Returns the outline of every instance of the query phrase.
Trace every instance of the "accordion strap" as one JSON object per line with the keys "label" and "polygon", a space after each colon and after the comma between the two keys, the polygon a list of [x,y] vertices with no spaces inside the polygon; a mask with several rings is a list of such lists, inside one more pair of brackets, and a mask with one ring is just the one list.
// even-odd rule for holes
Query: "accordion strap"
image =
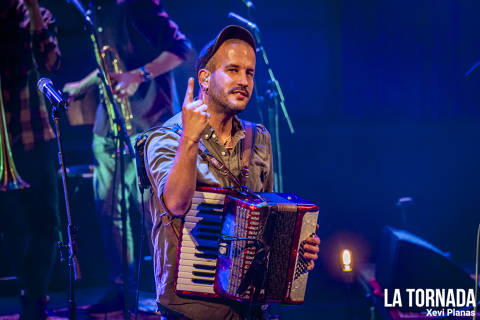
{"label": "accordion strap", "polygon": [[243,188],[242,184],[239,179],[238,180],[225,165],[224,163],[213,156],[210,152],[203,144],[204,143],[199,143],[199,153],[202,158],[203,159],[208,162],[216,168],[220,173],[228,178],[236,188],[241,189]]}
{"label": "accordion strap", "polygon": [[251,156],[255,145],[256,131],[256,124],[251,122],[242,120],[243,126],[245,130],[245,138],[242,140],[241,149],[242,147],[241,162],[240,182],[242,185],[246,185],[249,177],[249,168]]}
{"label": "accordion strap", "polygon": [[[242,168],[239,180],[225,165],[222,161],[218,159],[213,155],[211,153],[200,139],[199,146],[199,154],[203,160],[209,163],[223,175],[227,177],[236,189],[252,192],[244,185],[248,177],[248,168],[250,160],[251,152],[254,146],[254,141],[255,137],[254,134],[255,130],[252,130],[257,127],[252,123],[247,121],[243,121],[246,133],[244,138],[247,142],[242,144],[243,151],[242,154]],[[177,123],[171,130],[179,135],[183,134],[182,133],[182,129]],[[243,175],[245,171],[246,175]]]}

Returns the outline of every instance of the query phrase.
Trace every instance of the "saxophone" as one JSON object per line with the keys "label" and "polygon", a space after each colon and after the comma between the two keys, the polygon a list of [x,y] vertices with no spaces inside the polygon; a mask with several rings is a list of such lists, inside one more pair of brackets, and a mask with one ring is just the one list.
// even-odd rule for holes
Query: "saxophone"
{"label": "saxophone", "polygon": [[[101,51],[102,65],[107,76],[107,81],[108,85],[112,88],[113,87],[112,82],[109,74],[113,72],[118,73],[124,73],[120,65],[119,55],[115,49],[107,45],[104,45]],[[132,126],[131,121],[133,117],[130,104],[128,97],[127,97],[120,100],[118,104],[119,110],[123,117],[125,122],[125,126],[129,135],[133,127]],[[105,99],[105,103],[107,108],[108,117],[110,122],[111,127],[115,136],[118,134],[118,127],[114,124],[115,115],[113,109],[113,104],[108,98],[105,86],[102,84],[102,93]]]}
{"label": "saxophone", "polygon": [[[112,82],[109,73],[113,72],[122,73],[123,71],[120,65],[120,61],[118,53],[114,48],[107,45],[103,46],[102,50],[100,51],[94,36],[90,35],[94,46],[95,57],[102,73],[106,75],[107,84],[112,88]],[[111,130],[116,138],[119,132],[119,128],[115,121],[115,115],[113,105],[113,101],[111,101],[107,93],[107,89],[104,83],[100,82],[100,90],[103,97],[106,108]],[[130,134],[132,129],[131,121],[133,117],[130,104],[128,98],[122,98],[118,104],[119,110],[124,119],[126,129],[128,134]]]}

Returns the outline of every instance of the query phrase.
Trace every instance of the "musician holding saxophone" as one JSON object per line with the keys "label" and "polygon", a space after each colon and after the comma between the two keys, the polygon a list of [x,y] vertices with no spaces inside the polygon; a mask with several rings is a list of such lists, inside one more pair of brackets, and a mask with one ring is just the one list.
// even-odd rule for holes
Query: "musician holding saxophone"
{"label": "musician holding saxophone", "polygon": [[[123,72],[116,70],[106,70],[110,79],[113,92],[121,109],[128,111],[123,114],[130,137],[134,139],[136,134],[156,125],[160,125],[171,116],[178,107],[178,99],[176,93],[172,70],[186,59],[191,46],[189,42],[164,10],[162,5],[157,0],[114,0],[102,1],[98,0],[90,2],[90,9],[93,14],[93,20],[99,41],[99,48],[104,54],[104,59],[111,55],[111,60],[116,60]],[[113,288],[100,302],[89,309],[90,313],[102,313],[121,309],[124,303],[122,291],[122,252],[121,193],[119,169],[114,156],[116,148],[113,137],[116,128],[112,126],[112,116],[108,109],[108,102],[104,101],[97,109],[96,118],[94,125],[93,150],[97,162],[94,171],[94,194],[96,207],[99,217],[105,246],[110,265],[110,278]],[[125,180],[127,188],[127,213],[138,208],[139,193],[137,183],[135,162],[129,159],[125,168]],[[94,71],[81,81],[66,84],[63,90],[75,98],[91,86],[99,84],[98,69]],[[127,256],[130,272],[130,277],[134,277],[133,241],[129,214],[127,214]],[[130,105],[124,109],[122,99]],[[112,208],[112,199],[115,200]]]}
{"label": "musician holding saxophone", "polygon": [[58,69],[60,65],[60,53],[56,37],[57,33],[55,19],[47,9],[39,7],[37,0],[0,0],[0,81],[1,85],[0,98],[1,159],[0,164],[1,181],[0,192],[0,232],[4,233],[7,244],[19,282],[21,309],[21,319],[46,319],[47,290],[56,252],[56,243],[59,239],[59,226],[56,149],[53,132],[49,122],[49,115],[44,101],[35,86],[40,75],[45,75]]}
{"label": "musician holding saxophone", "polygon": [[[145,159],[146,167],[152,186],[151,209],[154,225],[152,236],[154,243],[154,264],[158,307],[165,319],[193,319],[197,320],[234,319],[244,319],[251,314],[248,306],[235,302],[223,300],[214,301],[177,295],[174,290],[174,282],[176,263],[178,238],[177,234],[182,216],[189,210],[196,186],[234,187],[232,180],[199,154],[200,145],[204,146],[210,155],[222,162],[235,177],[244,182],[253,192],[273,192],[273,174],[270,135],[264,126],[256,124],[252,133],[248,133],[247,125],[237,117],[238,113],[244,110],[252,94],[256,60],[254,39],[247,30],[238,26],[228,26],[221,31],[217,37],[206,45],[200,53],[197,65],[197,73],[200,89],[198,100],[194,99],[194,79],[190,78],[181,113],[176,115],[164,124],[164,128],[156,131],[150,135],[145,146]],[[320,240],[316,235],[306,238],[304,257],[309,261],[308,269],[312,270],[319,248]],[[247,171],[242,164],[242,157],[249,139],[254,139]],[[264,316],[259,308],[253,312],[258,320]]]}

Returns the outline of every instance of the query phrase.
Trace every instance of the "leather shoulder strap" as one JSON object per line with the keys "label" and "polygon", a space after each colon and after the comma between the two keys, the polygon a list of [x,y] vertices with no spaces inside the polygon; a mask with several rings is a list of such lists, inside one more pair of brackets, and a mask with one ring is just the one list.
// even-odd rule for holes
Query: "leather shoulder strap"
{"label": "leather shoulder strap", "polygon": [[[209,163],[217,170],[223,175],[227,177],[231,181],[235,188],[242,189],[242,185],[238,179],[234,176],[221,160],[217,159],[208,149],[203,143],[202,139],[200,139],[199,146],[199,154],[203,160]],[[178,125],[171,129],[176,133],[181,136],[182,134],[182,128]]]}
{"label": "leather shoulder strap", "polygon": [[256,124],[251,122],[242,120],[242,122],[245,132],[245,137],[242,141],[242,145],[241,164],[240,183],[245,186],[249,177],[249,166],[251,158],[251,155],[255,146],[256,130]]}

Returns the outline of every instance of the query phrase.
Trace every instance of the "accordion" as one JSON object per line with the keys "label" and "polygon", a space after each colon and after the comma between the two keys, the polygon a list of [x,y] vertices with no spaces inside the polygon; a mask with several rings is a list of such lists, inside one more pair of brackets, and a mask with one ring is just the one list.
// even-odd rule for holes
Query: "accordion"
{"label": "accordion", "polygon": [[307,267],[309,262],[303,256],[304,240],[315,233],[319,210],[317,206],[293,194],[285,193],[265,193],[251,194],[221,188],[199,187],[194,195],[191,208],[184,217],[181,225],[177,255],[177,267],[175,275],[175,289],[177,294],[215,298],[225,298],[242,302],[297,304],[303,303],[308,276]]}

